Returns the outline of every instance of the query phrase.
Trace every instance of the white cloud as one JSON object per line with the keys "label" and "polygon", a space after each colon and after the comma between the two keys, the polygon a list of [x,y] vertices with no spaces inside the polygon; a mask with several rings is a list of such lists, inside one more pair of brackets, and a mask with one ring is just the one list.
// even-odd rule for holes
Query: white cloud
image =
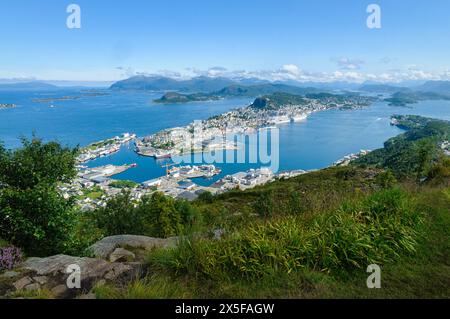
{"label": "white cloud", "polygon": [[359,59],[353,59],[346,57],[342,57],[338,58],[333,58],[332,61],[336,63],[339,68],[343,70],[356,70],[360,69],[365,62]]}
{"label": "white cloud", "polygon": [[392,69],[367,73],[360,70],[349,68],[326,72],[318,72],[305,70],[294,64],[284,64],[280,68],[272,70],[229,70],[223,67],[217,66],[206,69],[189,68],[181,71],[165,70],[151,71],[139,70],[126,66],[121,66],[111,69],[87,70],[52,70],[50,69],[38,74],[28,75],[23,72],[13,72],[0,69],[0,78],[7,79],[27,79],[56,80],[87,81],[115,81],[137,75],[157,76],[156,75],[169,77],[177,79],[186,79],[198,76],[219,77],[226,77],[232,79],[244,79],[253,78],[270,81],[326,82],[341,81],[354,82],[361,83],[365,81],[390,82],[398,82],[410,80],[450,80],[450,69],[435,71],[421,69],[416,65],[410,65],[403,69]]}
{"label": "white cloud", "polygon": [[300,68],[296,65],[292,64],[287,64],[282,66],[281,70],[286,72],[287,73],[298,76],[301,72]]}

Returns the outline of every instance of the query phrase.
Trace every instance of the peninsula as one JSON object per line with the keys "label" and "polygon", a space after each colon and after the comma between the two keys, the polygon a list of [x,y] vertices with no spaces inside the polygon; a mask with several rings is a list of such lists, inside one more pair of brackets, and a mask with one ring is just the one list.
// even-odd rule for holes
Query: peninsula
{"label": "peninsula", "polygon": [[[355,109],[370,105],[374,100],[373,98],[347,94],[339,95],[324,93],[318,93],[302,95],[297,95],[286,93],[275,93],[256,98],[252,105],[232,110],[232,111],[212,117],[199,123],[192,123],[184,127],[173,128],[164,130],[152,135],[136,140],[136,152],[141,155],[159,158],[169,158],[175,155],[179,155],[210,151],[217,149],[237,149],[238,145],[226,142],[218,143],[216,138],[222,136],[226,133],[235,134],[254,132],[260,129],[276,125],[305,120],[310,113],[330,109]],[[200,136],[194,134],[195,130],[201,132]]]}

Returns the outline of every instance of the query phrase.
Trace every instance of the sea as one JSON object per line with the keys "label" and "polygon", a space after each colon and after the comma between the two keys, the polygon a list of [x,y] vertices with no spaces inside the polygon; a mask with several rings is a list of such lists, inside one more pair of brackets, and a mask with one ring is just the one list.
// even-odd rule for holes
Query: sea
{"label": "sea", "polygon": [[[90,143],[119,135],[126,132],[134,133],[141,137],[169,128],[181,126],[251,104],[253,100],[249,98],[229,99],[207,102],[194,102],[183,104],[157,104],[152,101],[158,98],[164,93],[152,92],[120,92],[103,89],[68,88],[55,91],[0,91],[0,104],[15,103],[17,108],[7,109],[0,109],[0,140],[6,148],[13,149],[21,146],[20,138],[35,136],[47,141],[55,140],[67,146],[84,146]],[[384,142],[390,138],[402,133],[401,129],[390,125],[390,117],[394,114],[412,114],[441,119],[450,120],[450,101],[423,101],[406,107],[389,106],[386,102],[377,102],[366,108],[354,110],[330,110],[313,113],[305,121],[279,125],[279,153],[277,160],[277,171],[321,169],[330,165],[346,155],[364,150],[372,150],[382,147]],[[165,175],[165,165],[171,160],[156,160],[152,158],[140,156],[135,153],[133,142],[123,146],[118,153],[89,162],[84,165],[92,167],[110,164],[119,165],[136,163],[138,166],[113,177],[116,179],[142,182]],[[210,179],[199,178],[192,180],[199,185],[208,186],[224,176],[253,168],[265,167],[266,162],[255,162],[248,159],[242,163],[216,163],[222,173]],[[191,163],[193,157],[177,159]],[[210,161],[200,161],[193,164],[202,164]]]}

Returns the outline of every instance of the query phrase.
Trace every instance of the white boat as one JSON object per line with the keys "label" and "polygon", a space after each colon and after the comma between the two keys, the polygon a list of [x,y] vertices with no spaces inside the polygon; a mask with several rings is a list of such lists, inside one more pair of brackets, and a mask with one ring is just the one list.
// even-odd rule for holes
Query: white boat
{"label": "white boat", "polygon": [[303,121],[307,119],[307,115],[306,114],[302,114],[302,115],[295,116],[291,118],[292,122],[298,122]]}

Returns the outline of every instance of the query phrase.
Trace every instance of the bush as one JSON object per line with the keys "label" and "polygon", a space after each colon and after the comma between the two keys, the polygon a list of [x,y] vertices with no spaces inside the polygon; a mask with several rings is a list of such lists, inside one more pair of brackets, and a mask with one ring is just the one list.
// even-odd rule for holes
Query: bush
{"label": "bush", "polygon": [[204,203],[212,203],[214,200],[214,196],[211,192],[207,191],[204,192],[203,192],[198,196],[198,200]]}
{"label": "bush", "polygon": [[144,217],[136,208],[132,200],[130,192],[123,191],[122,193],[114,197],[108,201],[106,207],[97,209],[91,213],[91,217],[98,228],[102,230],[106,236],[125,234],[138,235],[142,235],[147,232]]}
{"label": "bush", "polygon": [[90,214],[90,218],[103,233],[107,236],[123,234],[127,234],[142,235],[158,237],[168,237],[177,235],[183,232],[184,228],[189,228],[199,223],[200,219],[198,211],[187,201],[178,201],[166,196],[162,193],[156,192],[149,196],[143,197],[141,201],[137,203],[132,200],[129,192],[122,192],[122,193],[108,201],[106,207],[98,209]]}

